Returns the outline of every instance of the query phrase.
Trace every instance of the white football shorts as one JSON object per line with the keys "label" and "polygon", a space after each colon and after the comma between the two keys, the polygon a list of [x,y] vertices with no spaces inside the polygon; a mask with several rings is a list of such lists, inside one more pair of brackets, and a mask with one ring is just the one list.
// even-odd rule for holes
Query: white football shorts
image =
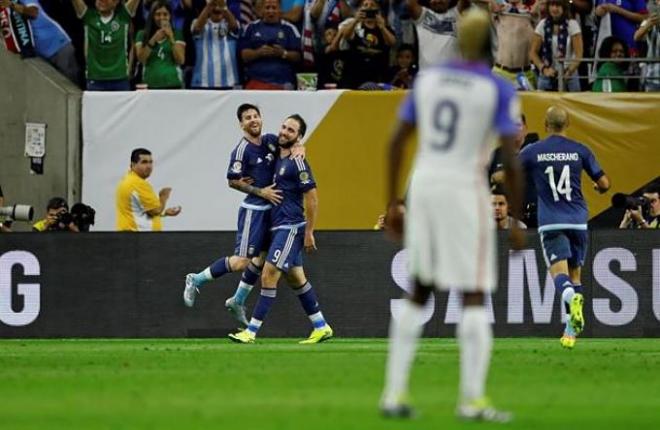
{"label": "white football shorts", "polygon": [[439,181],[436,175],[414,175],[409,186],[405,224],[405,245],[408,250],[410,276],[426,285],[432,285],[441,290],[457,290],[467,292],[490,292],[495,290],[497,281],[496,252],[496,233],[490,194],[484,179],[476,180],[471,184],[467,182]]}

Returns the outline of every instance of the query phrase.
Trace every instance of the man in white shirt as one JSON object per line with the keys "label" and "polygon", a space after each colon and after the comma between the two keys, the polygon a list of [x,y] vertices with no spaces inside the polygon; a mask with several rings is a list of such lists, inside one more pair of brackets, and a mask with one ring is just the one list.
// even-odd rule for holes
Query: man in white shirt
{"label": "man in white shirt", "polygon": [[470,0],[459,0],[456,6],[449,8],[450,0],[430,0],[428,8],[420,5],[418,0],[407,0],[407,5],[411,16],[415,22],[419,43],[419,65],[420,69],[437,64],[443,61],[455,58],[458,52],[456,26],[459,14],[470,7]]}

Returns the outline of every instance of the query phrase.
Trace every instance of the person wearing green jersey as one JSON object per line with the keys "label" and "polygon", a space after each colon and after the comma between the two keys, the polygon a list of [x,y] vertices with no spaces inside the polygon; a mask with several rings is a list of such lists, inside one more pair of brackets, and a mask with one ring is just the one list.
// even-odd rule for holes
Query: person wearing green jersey
{"label": "person wearing green jersey", "polygon": [[599,57],[603,63],[599,64],[595,81],[592,87],[592,92],[623,92],[627,91],[627,85],[624,76],[628,68],[628,64],[614,61],[606,61],[612,58],[624,58],[627,54],[628,48],[623,40],[615,36],[611,36],[604,39],[599,50]]}
{"label": "person wearing green jersey", "polygon": [[152,5],[145,29],[137,34],[135,46],[138,60],[143,64],[143,82],[147,84],[149,89],[182,89],[182,74],[179,66],[185,63],[185,43],[181,32],[172,28],[172,12],[169,2],[162,0],[157,0]]}
{"label": "person wearing green jersey", "polygon": [[87,90],[94,91],[130,91],[128,63],[129,29],[131,19],[135,14],[141,0],[128,0],[120,5],[120,0],[95,0],[95,8],[88,8],[83,0],[72,0],[73,7],[79,19],[83,21],[85,33],[85,49]]}

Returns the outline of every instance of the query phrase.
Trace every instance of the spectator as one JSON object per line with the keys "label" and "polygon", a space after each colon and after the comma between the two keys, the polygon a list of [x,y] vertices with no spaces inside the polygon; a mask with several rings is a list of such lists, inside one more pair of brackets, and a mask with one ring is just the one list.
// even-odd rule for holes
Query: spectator
{"label": "spectator", "polygon": [[31,25],[35,42],[35,49],[38,55],[50,62],[53,66],[73,82],[78,83],[80,70],[75,55],[75,50],[72,44],[71,39],[61,26],[50,17],[43,8],[39,0],[16,0],[16,3],[11,0],[0,0],[0,7],[10,8],[15,12],[31,20]]}
{"label": "spectator", "polygon": [[241,58],[246,66],[245,71],[248,79],[245,89],[277,90],[294,88],[294,66],[300,61],[301,55],[300,51],[301,45],[300,34],[294,25],[282,19],[278,0],[263,0],[263,18],[249,24],[239,42]]}
{"label": "spectator", "polygon": [[417,68],[415,62],[415,54],[413,45],[402,44],[397,50],[396,62],[397,64],[389,69],[386,81],[396,88],[408,89],[412,88],[412,82],[417,72]]}
{"label": "spectator", "polygon": [[314,53],[321,56],[326,52],[325,49],[330,46],[332,41],[328,42],[326,31],[328,28],[333,29],[336,36],[337,28],[343,17],[348,17],[352,15],[352,10],[344,0],[308,0],[305,7],[309,7],[309,18],[305,17],[305,21],[304,30],[313,32],[311,36],[313,39],[312,44],[314,49]]}
{"label": "spectator", "polygon": [[629,55],[636,56],[638,51],[635,47],[634,33],[638,25],[647,17],[646,0],[595,0],[597,6],[595,10],[595,16],[602,17],[609,13],[611,18],[611,29],[612,35],[617,37],[625,42],[630,49]]}
{"label": "spectator", "polygon": [[69,209],[67,201],[63,198],[59,197],[55,197],[50,199],[47,205],[47,209],[46,218],[43,219],[33,224],[33,231],[38,232],[52,231],[71,232],[79,232],[78,228],[73,221]]}
{"label": "spectator", "polygon": [[387,11],[387,19],[386,20],[390,28],[392,28],[398,44],[403,44],[416,45],[417,42],[415,24],[415,20],[410,15],[406,0],[382,0],[380,3],[383,10]]}
{"label": "spectator", "polygon": [[619,227],[623,229],[629,228],[658,229],[660,228],[660,185],[656,184],[650,186],[644,191],[643,196],[649,204],[645,211],[642,207],[634,210],[627,209]]}
{"label": "spectator", "polygon": [[191,10],[193,6],[193,0],[144,0],[143,5],[143,17],[146,22],[148,22],[150,18],[149,17],[153,7],[154,3],[160,2],[164,2],[168,3],[170,15],[171,15],[171,24],[174,29],[183,33],[186,18],[187,10]]}
{"label": "spectator", "polygon": [[238,22],[224,0],[210,0],[192,25],[192,33],[196,51],[196,58],[191,87],[196,88],[232,88],[240,83],[237,60],[237,46],[240,28]]}
{"label": "spectator", "polygon": [[78,17],[83,20],[86,36],[85,44],[86,48],[86,67],[87,89],[91,91],[130,91],[127,50],[129,35],[130,19],[134,16],[140,0],[129,0],[120,4],[119,0],[95,0],[95,8],[88,8],[83,0],[71,0]]}
{"label": "spectator", "polygon": [[[597,29],[597,19],[593,13],[594,5],[594,0],[571,0],[570,3],[572,11],[572,16],[579,23],[581,30],[583,45],[583,57],[588,58],[596,56],[596,42],[598,30]],[[592,64],[586,61],[581,63],[578,69],[578,75],[580,76],[581,88],[588,88],[591,83],[589,79],[592,74]]]}
{"label": "spectator", "polygon": [[455,58],[458,51],[456,33],[456,23],[460,14],[471,5],[469,0],[459,0],[455,7],[450,7],[450,0],[429,0],[429,8],[420,5],[419,0],[407,0],[408,8],[411,16],[415,21],[419,43],[419,66],[422,71],[426,67],[434,65],[442,61]]}
{"label": "spectator", "polygon": [[340,39],[346,42],[348,47],[341,86],[345,88],[351,88],[355,89],[368,82],[384,82],[389,62],[389,49],[397,42],[391,29],[387,28],[382,12],[375,0],[362,0],[355,17],[345,21],[341,27],[339,35]]}
{"label": "spectator", "polygon": [[[627,68],[627,63],[617,62],[606,62],[599,65],[595,82],[592,87],[592,92],[623,92],[627,90],[626,82],[623,76]],[[599,58],[603,59],[612,58],[624,58],[627,54],[628,50],[624,42],[620,39],[611,35],[603,41],[599,50]]]}
{"label": "spectator", "polygon": [[498,230],[508,230],[515,224],[521,229],[527,229],[526,224],[519,220],[509,215],[507,198],[503,189],[501,186],[498,185],[493,187],[491,191],[492,197],[492,203],[495,221]]}
{"label": "spectator", "polygon": [[329,85],[337,87],[341,81],[343,75],[344,63],[343,52],[333,48],[333,43],[338,33],[337,27],[326,27],[324,34],[323,48],[318,57],[317,65],[319,74],[319,88],[324,88]]}
{"label": "spectator", "polygon": [[116,196],[116,227],[118,231],[158,231],[162,230],[161,216],[177,216],[181,210],[180,206],[166,208],[172,189],[168,187],[161,189],[157,196],[147,179],[153,171],[153,161],[150,150],[138,148],[131,152],[130,170],[123,178],[117,187]]}
{"label": "spectator", "polygon": [[152,3],[152,8],[144,31],[139,31],[136,37],[136,42],[135,46],[138,60],[144,65],[143,72],[143,81],[152,89],[179,89],[183,87],[182,73],[180,67],[185,61],[185,45],[182,32],[172,28],[171,11],[169,3],[165,1],[156,1]]}
{"label": "spectator", "polygon": [[[634,34],[634,39],[637,41],[645,40],[647,44],[647,58],[656,60],[660,59],[660,0],[650,0],[650,5],[653,11],[646,20],[643,21],[640,27]],[[643,74],[644,78],[644,88],[646,92],[656,91],[660,91],[660,63],[651,61],[645,65]]]}
{"label": "spectator", "polygon": [[[548,16],[540,21],[535,30],[530,50],[530,58],[539,71],[538,89],[547,91],[558,90],[558,80],[560,68],[565,65],[563,77],[564,77],[566,89],[572,92],[580,91],[579,79],[575,73],[579,66],[583,53],[583,47],[580,27],[576,20],[569,18],[569,5],[568,0],[549,0],[547,4]],[[561,63],[561,60],[574,60]]]}
{"label": "spectator", "polygon": [[532,18],[529,8],[519,0],[509,0],[508,3],[494,6],[493,11],[495,12],[493,20],[497,36],[498,45],[493,69],[494,73],[510,81],[520,90],[530,90],[536,88],[536,77],[531,68],[531,62],[529,53],[534,31],[532,24]]}

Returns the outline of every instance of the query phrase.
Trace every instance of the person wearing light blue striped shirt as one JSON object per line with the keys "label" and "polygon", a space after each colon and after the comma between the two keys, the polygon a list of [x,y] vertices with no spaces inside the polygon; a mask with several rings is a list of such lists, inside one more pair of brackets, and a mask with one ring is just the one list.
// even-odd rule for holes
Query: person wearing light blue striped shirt
{"label": "person wearing light blue striped shirt", "polygon": [[75,51],[71,39],[62,26],[48,15],[38,0],[0,0],[0,7],[4,7],[12,9],[15,13],[19,14],[31,20],[31,25],[35,41],[35,47],[38,55],[45,59],[73,82],[78,82],[80,77],[80,69],[75,56]]}
{"label": "person wearing light blue striped shirt", "polygon": [[206,5],[197,19],[192,23],[192,33],[196,51],[196,58],[191,85],[194,88],[232,88],[240,83],[237,62],[237,44],[240,29],[238,22],[226,4],[226,0],[211,0]]}
{"label": "person wearing light blue striped shirt", "polygon": [[[647,58],[652,59],[660,57],[660,0],[650,0],[648,4],[650,12],[648,19],[644,20],[633,36],[636,42],[646,41],[647,45]],[[645,79],[644,89],[648,92],[660,91],[660,63],[651,61],[646,66],[643,74]]]}

